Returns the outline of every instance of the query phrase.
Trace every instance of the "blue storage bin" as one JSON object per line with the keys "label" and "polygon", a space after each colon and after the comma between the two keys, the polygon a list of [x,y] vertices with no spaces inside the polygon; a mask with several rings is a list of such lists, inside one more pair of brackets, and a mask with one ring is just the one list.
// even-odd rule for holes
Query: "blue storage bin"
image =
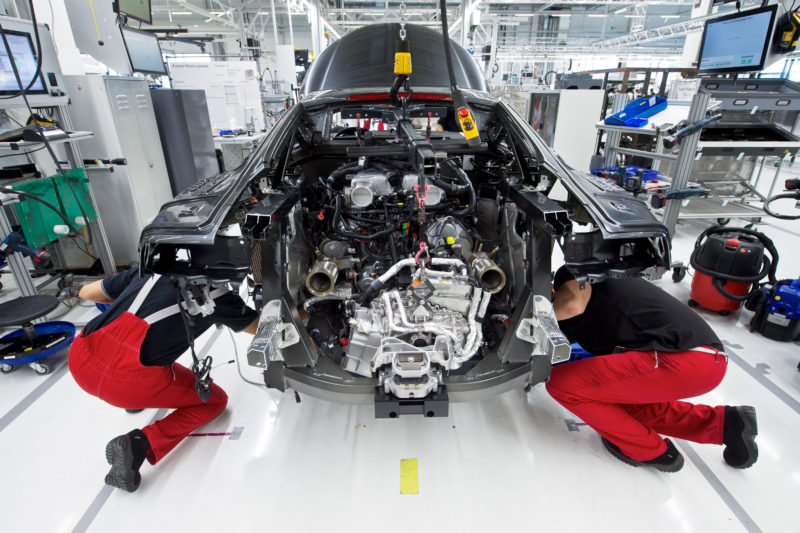
{"label": "blue storage bin", "polygon": [[[642,181],[647,181],[659,179],[659,170],[643,169],[629,164],[626,168],[626,176],[635,176],[637,172],[642,171]],[[619,167],[607,167],[609,168],[590,169],[591,173],[598,176],[602,173],[606,172],[614,174],[618,171]]]}
{"label": "blue storage bin", "polygon": [[636,127],[640,127],[646,124],[646,120],[643,124],[640,119],[645,119],[654,115],[665,109],[668,105],[666,99],[655,95],[645,98],[638,98],[632,101],[621,111],[604,119],[605,124],[610,125]]}

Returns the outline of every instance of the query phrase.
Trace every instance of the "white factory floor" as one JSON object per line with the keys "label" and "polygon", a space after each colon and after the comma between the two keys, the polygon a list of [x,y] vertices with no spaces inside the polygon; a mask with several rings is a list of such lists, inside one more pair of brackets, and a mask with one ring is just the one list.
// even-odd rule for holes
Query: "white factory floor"
{"label": "white factory floor", "polygon": [[[244,382],[233,363],[215,368],[213,376],[231,398],[225,413],[199,431],[207,435],[188,439],[156,466],[144,465],[141,489],[131,494],[102,484],[107,468],[103,449],[109,439],[164,415],[153,409],[130,415],[82,392],[68,374],[63,353],[55,372],[41,377],[25,367],[0,379],[0,530],[5,532],[276,531],[610,531],[621,532],[800,531],[800,515],[794,508],[800,496],[800,380],[798,343],[779,343],[746,330],[751,313],[743,309],[726,318],[700,310],[725,343],[731,357],[727,374],[720,387],[697,400],[712,404],[749,404],[758,408],[760,460],[751,468],[740,472],[722,462],[722,447],[676,441],[687,459],[683,470],[672,475],[626,465],[609,455],[596,434],[550,398],[541,384],[526,393],[521,389],[481,402],[451,404],[449,418],[428,419],[415,416],[375,420],[372,407],[334,404],[303,395],[299,404],[291,392],[284,394]],[[778,245],[781,255],[778,278],[797,277],[800,260],[800,222],[772,222],[759,225]],[[695,239],[708,221],[681,221],[675,240],[673,259],[687,261]],[[234,358],[234,343],[241,354],[248,344],[248,335],[223,332],[209,350],[218,364]],[[401,459],[418,459],[419,494],[400,494]],[[691,276],[676,284],[667,276],[657,284],[683,301],[689,297]],[[79,307],[65,317],[82,323],[96,311]],[[2,299],[13,296],[11,276],[7,274]],[[202,348],[210,332],[197,342]]]}

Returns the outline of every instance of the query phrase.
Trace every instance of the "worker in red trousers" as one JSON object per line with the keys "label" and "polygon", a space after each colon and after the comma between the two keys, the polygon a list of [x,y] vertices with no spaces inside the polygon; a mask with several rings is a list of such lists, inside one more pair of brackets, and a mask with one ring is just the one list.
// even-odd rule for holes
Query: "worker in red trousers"
{"label": "worker in red trousers", "polygon": [[[178,293],[165,277],[156,276],[139,277],[136,267],[80,287],[79,297],[98,303],[111,303],[111,307],[90,322],[76,338],[69,353],[69,368],[78,385],[87,392],[115,406],[135,412],[144,408],[175,408],[171,414],[145,427],[114,438],[106,445],[106,459],[112,467],[105,478],[106,484],[132,492],[140,486],[141,477],[139,470],[145,459],[154,465],[194,430],[218,416],[225,409],[228,399],[224,390],[212,382],[208,388],[196,387],[197,378],[191,370],[175,362],[190,346],[190,332],[193,339],[213,325],[221,323],[237,331],[243,330],[254,335],[257,327],[257,313],[243,302],[240,297],[224,289],[211,290],[210,296],[214,301],[213,312],[206,317],[199,314],[183,319],[184,304],[179,308]],[[200,391],[207,397],[201,400]]]}
{"label": "worker in red trousers", "polygon": [[662,435],[703,443],[724,444],[723,459],[734,468],[747,468],[757,461],[758,451],[755,441],[757,426],[755,408],[748,406],[710,406],[680,401],[712,391],[725,376],[727,361],[721,342],[705,321],[692,310],[651,283],[642,279],[609,279],[601,283],[580,285],[566,268],[562,267],[555,275],[553,307],[560,327],[570,341],[579,343],[586,351],[599,356],[556,365],[545,387],[553,398],[599,433],[606,448],[617,458],[633,466],[650,466],[665,472],[676,472],[684,465],[684,459],[673,443]]}

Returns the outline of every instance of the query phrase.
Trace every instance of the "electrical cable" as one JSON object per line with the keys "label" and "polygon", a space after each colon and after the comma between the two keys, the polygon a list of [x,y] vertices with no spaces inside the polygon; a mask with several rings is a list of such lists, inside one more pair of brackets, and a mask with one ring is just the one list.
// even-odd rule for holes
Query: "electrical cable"
{"label": "electrical cable", "polygon": [[237,370],[239,374],[241,379],[247,383],[263,388],[265,384],[258,382],[252,381],[246,378],[242,372],[239,362],[238,348],[232,331],[229,327],[228,330],[231,338],[234,349],[235,359]]}
{"label": "electrical cable", "polygon": [[0,192],[8,194],[23,196],[38,201],[46,206],[59,215],[73,233],[75,233],[84,243],[88,245],[88,243],[79,232],[72,224],[64,213],[60,210],[45,200],[38,196],[24,191],[4,187],[0,187]]}
{"label": "electrical cable", "polygon": [[32,150],[27,151],[23,151],[15,153],[0,155],[0,158],[14,157],[19,156],[27,155],[35,153],[45,149],[44,145],[42,147]]}

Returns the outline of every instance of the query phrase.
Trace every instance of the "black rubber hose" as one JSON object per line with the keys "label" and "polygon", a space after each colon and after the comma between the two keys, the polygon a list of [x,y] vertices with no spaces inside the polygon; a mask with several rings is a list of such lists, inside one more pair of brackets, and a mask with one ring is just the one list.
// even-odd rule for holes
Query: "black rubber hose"
{"label": "black rubber hose", "polygon": [[768,198],[764,203],[763,210],[769,215],[776,218],[786,220],[795,220],[800,219],[800,215],[784,215],[778,214],[772,211],[769,206],[771,202],[781,199],[791,199],[800,200],[800,191],[795,191],[793,192],[783,193]]}
{"label": "black rubber hose", "polygon": [[76,229],[63,212],[45,200],[38,196],[24,191],[8,188],[0,187],[0,192],[26,197],[42,203],[53,211],[63,220],[70,230],[88,246],[89,244],[79,231]]}
{"label": "black rubber hose", "polygon": [[469,178],[461,167],[455,164],[455,162],[451,160],[446,160],[445,165],[456,173],[463,183],[469,195],[468,205],[462,209],[450,213],[454,216],[462,216],[470,214],[474,211],[476,200],[476,194],[473,186]]}
{"label": "black rubber hose", "polygon": [[349,173],[357,168],[364,169],[359,162],[352,162],[337,168],[328,175],[328,180],[335,183],[339,180],[338,179],[345,176]]}
{"label": "black rubber hose", "polygon": [[341,197],[337,197],[333,221],[333,226],[332,233],[348,239],[354,239],[360,241],[372,241],[390,234],[399,229],[400,225],[390,226],[383,230],[374,233],[370,235],[363,235],[340,231],[336,228],[341,220]]}

